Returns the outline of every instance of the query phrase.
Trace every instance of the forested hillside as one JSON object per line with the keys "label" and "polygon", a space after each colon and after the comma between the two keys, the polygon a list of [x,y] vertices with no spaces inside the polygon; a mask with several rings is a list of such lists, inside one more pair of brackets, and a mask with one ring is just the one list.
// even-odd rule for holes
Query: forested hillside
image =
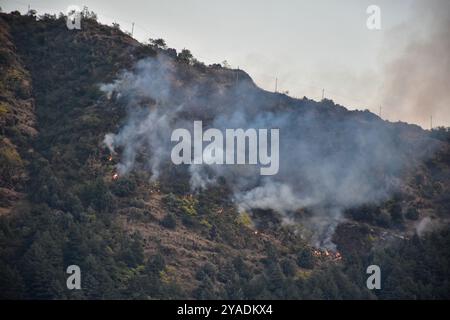
{"label": "forested hillside", "polygon": [[[447,129],[441,128],[430,132],[413,125],[386,122],[367,111],[350,111],[330,100],[295,99],[282,94],[261,90],[244,71],[213,65],[207,66],[193,58],[188,49],[177,53],[158,40],[143,45],[118,28],[97,23],[94,13],[84,13],[81,30],[67,30],[65,17],[22,15],[0,13],[0,298],[5,299],[165,299],[187,298],[202,299],[449,299],[450,295],[450,231],[448,224],[450,205],[450,135]],[[130,103],[117,96],[117,90],[108,96],[102,86],[120,81],[124,71],[139,69],[139,61],[164,57],[176,71],[174,82],[181,96],[169,98],[184,100],[183,87],[208,87],[209,97],[224,109],[238,99],[244,109],[251,104],[274,113],[287,112],[294,117],[309,119],[312,115],[327,129],[303,127],[302,140],[319,136],[333,156],[350,148],[344,139],[383,127],[383,135],[389,135],[399,151],[398,157],[381,154],[386,159],[381,166],[371,165],[369,174],[384,181],[401,181],[401,186],[388,196],[364,203],[339,201],[339,206],[345,209],[330,237],[334,247],[322,246],[309,235],[318,205],[289,211],[289,219],[272,208],[255,207],[242,211],[235,202],[236,182],[226,175],[218,177],[216,182],[194,190],[190,186],[191,171],[182,166],[162,163],[158,178],[144,165],[148,150],[139,150],[133,169],[117,176],[126,146],[120,146],[113,154],[104,143],[106,133],[120,132],[130,118]],[[382,290],[368,291],[366,269],[371,263],[382,267]],[[80,266],[82,273],[82,290],[68,290],[66,267],[73,264]],[[194,112],[183,115],[188,119],[199,117],[207,123],[212,113],[206,104],[196,104]],[[233,87],[238,85],[258,99],[241,99]],[[159,107],[143,93],[139,98],[139,106]],[[400,170],[392,166],[393,160],[405,163]],[[320,206],[321,210],[333,206],[328,202]],[[340,128],[341,123],[352,123],[351,127]],[[306,182],[300,189],[313,189]],[[296,172],[295,166],[284,169]]]}

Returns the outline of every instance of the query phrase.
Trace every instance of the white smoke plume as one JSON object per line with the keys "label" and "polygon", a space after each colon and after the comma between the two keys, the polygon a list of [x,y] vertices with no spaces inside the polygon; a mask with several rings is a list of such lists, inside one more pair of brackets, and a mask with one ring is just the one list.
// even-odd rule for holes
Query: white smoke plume
{"label": "white smoke plume", "polygon": [[[413,126],[395,125],[384,122],[372,114],[364,112],[350,112],[328,100],[319,103],[306,99],[298,100],[276,93],[270,93],[257,88],[244,72],[225,69],[199,69],[178,63],[160,53],[156,58],[149,58],[139,61],[132,70],[123,72],[113,83],[103,85],[102,90],[116,103],[125,105],[128,111],[128,117],[118,133],[107,133],[104,142],[111,151],[120,153],[121,159],[118,169],[121,175],[130,172],[143,159],[155,180],[170,162],[170,153],[174,144],[170,140],[172,131],[177,128],[185,128],[192,131],[193,120],[202,120],[204,129],[211,127],[219,129],[280,128],[280,168],[278,174],[271,176],[260,176],[258,165],[192,165],[188,167],[192,189],[203,188],[214,182],[219,177],[223,177],[232,188],[237,206],[243,210],[270,209],[283,214],[292,213],[299,209],[310,208],[315,213],[304,222],[314,233],[314,242],[322,246],[333,247],[330,239],[336,225],[342,220],[342,209],[370,202],[377,202],[388,198],[398,188],[403,172],[422,154],[430,154],[432,147],[419,128]],[[405,132],[413,133],[416,138],[413,143],[402,137]]]}
{"label": "white smoke plume", "polygon": [[450,121],[450,38],[449,34],[450,26],[450,0],[430,0],[428,1],[418,1],[413,5],[414,15],[410,20],[390,32],[388,37],[384,71],[380,81],[382,85],[379,94],[382,98],[381,103],[388,111],[389,116],[406,121],[420,124],[425,128],[429,128],[431,115],[434,120],[434,125],[448,125]]}

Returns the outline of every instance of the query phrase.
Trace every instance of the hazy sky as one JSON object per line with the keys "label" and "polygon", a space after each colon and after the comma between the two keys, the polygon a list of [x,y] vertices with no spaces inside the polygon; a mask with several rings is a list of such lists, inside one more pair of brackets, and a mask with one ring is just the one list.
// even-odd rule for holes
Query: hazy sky
{"label": "hazy sky", "polygon": [[[279,91],[289,91],[290,96],[320,99],[324,87],[326,96],[351,109],[369,109],[377,114],[381,105],[383,118],[393,121],[400,120],[416,123],[429,128],[431,114],[435,125],[450,125],[450,94],[448,41],[440,38],[449,38],[447,26],[450,15],[450,1],[390,0],[316,0],[312,1],[300,0],[245,0],[134,0],[122,1],[100,0],[33,0],[1,0],[0,5],[6,13],[14,9],[26,11],[28,4],[39,12],[65,12],[69,5],[87,6],[98,14],[101,21],[108,24],[116,20],[123,30],[131,31],[131,22],[135,22],[134,37],[141,41],[159,37],[164,38],[169,46],[178,49],[189,48],[197,59],[208,64],[226,61],[233,67],[239,67],[249,73],[258,85],[267,90],[274,90],[276,77]],[[381,7],[381,31],[369,30],[366,26],[367,15],[366,10],[371,3]]]}

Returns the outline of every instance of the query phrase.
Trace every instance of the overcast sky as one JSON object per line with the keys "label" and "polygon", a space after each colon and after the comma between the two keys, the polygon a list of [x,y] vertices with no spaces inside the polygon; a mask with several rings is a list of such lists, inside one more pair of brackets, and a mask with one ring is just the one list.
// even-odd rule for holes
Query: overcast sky
{"label": "overcast sky", "polygon": [[[430,116],[433,115],[433,124],[450,126],[450,94],[448,40],[449,1],[391,0],[316,0],[312,1],[296,0],[227,0],[133,0],[123,1],[101,0],[28,0],[1,0],[0,5],[5,13],[17,9],[24,12],[29,4],[40,13],[48,12],[52,13],[65,12],[69,5],[87,6],[98,14],[101,22],[110,24],[114,21],[118,22],[123,30],[131,31],[131,23],[135,22],[134,37],[141,41],[151,38],[164,38],[169,46],[178,49],[189,48],[197,59],[208,64],[226,61],[233,67],[239,67],[249,73],[260,87],[274,91],[276,77],[279,91],[289,91],[290,96],[320,99],[324,87],[326,96],[350,109],[369,109],[377,114],[382,105],[382,117],[391,121],[401,120],[419,124],[426,128],[430,127]],[[381,30],[369,30],[366,26],[367,15],[366,10],[371,3],[381,7]]]}

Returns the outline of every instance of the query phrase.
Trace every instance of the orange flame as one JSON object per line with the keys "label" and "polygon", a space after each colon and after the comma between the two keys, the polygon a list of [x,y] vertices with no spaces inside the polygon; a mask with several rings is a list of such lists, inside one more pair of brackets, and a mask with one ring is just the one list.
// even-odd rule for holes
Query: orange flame
{"label": "orange flame", "polygon": [[321,257],[333,260],[334,261],[342,260],[342,255],[338,252],[332,251],[325,249],[314,249],[312,252],[312,254],[316,257],[321,258]]}

